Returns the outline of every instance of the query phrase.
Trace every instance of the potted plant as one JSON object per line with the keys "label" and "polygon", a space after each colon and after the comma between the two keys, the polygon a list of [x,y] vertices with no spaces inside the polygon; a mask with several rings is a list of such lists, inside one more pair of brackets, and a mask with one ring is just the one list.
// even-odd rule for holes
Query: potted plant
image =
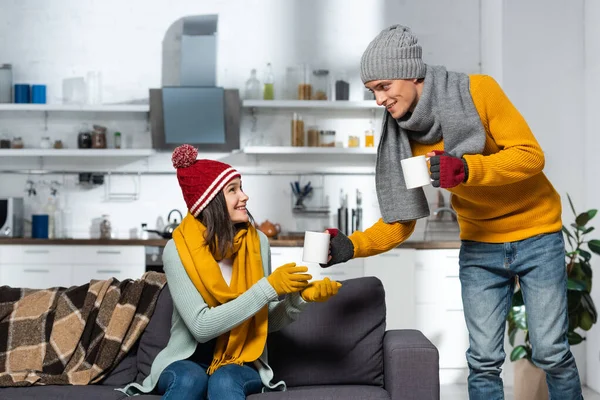
{"label": "potted plant", "polygon": [[[566,254],[568,315],[569,320],[568,339],[571,346],[579,344],[585,339],[577,330],[588,331],[597,321],[597,312],[590,294],[592,286],[592,271],[590,261],[593,253],[600,255],[600,240],[594,239],[588,241],[585,237],[595,229],[587,224],[596,216],[598,210],[592,209],[578,215],[568,194],[567,195],[570,207],[575,217],[575,221],[568,227],[563,226],[562,230],[566,240],[565,256]],[[548,398],[544,372],[536,369],[531,362],[532,351],[527,324],[527,315],[521,291],[518,285],[512,300],[512,306],[507,317],[508,327],[509,343],[514,347],[510,355],[510,361],[519,361],[521,370],[518,374],[515,367],[515,396],[517,400],[518,385],[520,378],[529,383],[527,387],[532,387],[532,382],[537,380],[543,388],[533,390],[545,392],[545,398]],[[523,342],[515,347],[515,341],[519,332],[523,332]],[[527,399],[532,398],[533,394],[529,393]],[[530,374],[526,379],[522,374]]]}

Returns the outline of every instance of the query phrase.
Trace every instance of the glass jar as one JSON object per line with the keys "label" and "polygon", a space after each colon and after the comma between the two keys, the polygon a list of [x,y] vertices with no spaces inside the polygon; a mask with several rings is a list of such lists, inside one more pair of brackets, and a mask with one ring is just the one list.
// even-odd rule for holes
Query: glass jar
{"label": "glass jar", "polygon": [[11,148],[11,142],[7,135],[3,134],[5,133],[0,133],[0,148],[4,149],[8,149]]}
{"label": "glass jar", "polygon": [[63,142],[62,144],[62,140],[56,140],[53,145],[54,149],[63,149],[64,147]]}
{"label": "glass jar", "polygon": [[20,149],[24,148],[24,143],[21,137],[14,137],[12,141],[11,146],[14,149]]}
{"label": "glass jar", "polygon": [[360,138],[357,136],[350,135],[348,139],[348,146],[349,148],[353,148],[360,147]]}
{"label": "glass jar", "polygon": [[312,100],[328,100],[329,84],[329,71],[324,69],[320,69],[313,71],[312,83],[313,87]]}
{"label": "glass jar", "polygon": [[309,65],[305,64],[298,69],[298,76],[299,78],[298,83],[298,87],[297,100],[311,100],[312,96],[312,86],[311,82],[310,69]]}
{"label": "glass jar", "polygon": [[365,147],[374,147],[374,130],[372,129],[368,129],[370,130],[365,131]]}
{"label": "glass jar", "polygon": [[114,135],[114,148],[117,149],[121,149],[122,145],[122,140],[121,133],[119,132],[115,132]]}
{"label": "glass jar", "polygon": [[83,149],[88,149],[92,147],[92,136],[87,124],[83,123],[80,128],[77,139],[78,148]]}
{"label": "glass jar", "polygon": [[100,224],[100,238],[103,239],[111,239],[112,237],[112,228],[109,215],[105,214],[103,215],[102,216],[102,220]]}
{"label": "glass jar", "polygon": [[52,143],[49,137],[45,136],[47,137],[42,137],[40,143],[40,148],[43,149],[48,149],[52,148]]}
{"label": "glass jar", "polygon": [[304,147],[304,122],[299,114],[293,113],[291,124],[291,146],[296,147]]}
{"label": "glass jar", "polygon": [[335,131],[329,130],[326,131],[322,130],[320,132],[320,137],[319,144],[320,142],[320,147],[334,147],[335,145]]}
{"label": "glass jar", "polygon": [[105,127],[98,125],[94,125],[93,127],[94,129],[92,133],[92,138],[91,142],[92,144],[92,148],[97,149],[104,149],[107,147],[106,140],[106,127]]}
{"label": "glass jar", "polygon": [[341,71],[338,76],[335,82],[335,101],[344,100],[349,100],[350,85],[345,73],[345,72]]}
{"label": "glass jar", "polygon": [[319,135],[320,135],[319,131],[316,126],[309,126],[307,130],[307,143],[308,147],[318,147],[319,145]]}

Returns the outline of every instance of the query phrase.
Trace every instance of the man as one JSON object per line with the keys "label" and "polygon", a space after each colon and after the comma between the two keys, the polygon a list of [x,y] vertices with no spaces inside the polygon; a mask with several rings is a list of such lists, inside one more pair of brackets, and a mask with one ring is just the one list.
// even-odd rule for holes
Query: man
{"label": "man", "polygon": [[443,67],[423,64],[422,49],[408,27],[396,25],[382,31],[368,46],[361,59],[361,77],[366,87],[374,93],[377,103],[386,108],[376,166],[376,187],[382,218],[364,232],[355,232],[349,237],[332,229],[331,257],[327,266],[346,261],[354,257],[367,257],[390,250],[407,239],[413,232],[417,219],[429,216],[430,211],[422,188],[406,190],[400,160],[419,155],[430,156],[430,170],[433,186],[448,189],[452,194],[452,205],[457,213],[462,243],[459,260],[464,313],[469,332],[470,346],[466,354],[470,372],[468,380],[470,399],[504,399],[500,374],[505,355],[503,347],[505,324],[517,276],[522,289],[527,310],[530,339],[533,347],[533,363],[545,370],[551,399],[582,399],[578,370],[567,340],[568,321],[566,293],[566,274],[560,198],[543,172],[544,154],[524,119],[491,77],[450,72]]}

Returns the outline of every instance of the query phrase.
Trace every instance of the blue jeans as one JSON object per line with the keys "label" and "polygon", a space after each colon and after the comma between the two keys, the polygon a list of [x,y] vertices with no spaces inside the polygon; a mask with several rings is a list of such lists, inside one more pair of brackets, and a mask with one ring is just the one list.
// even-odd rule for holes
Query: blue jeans
{"label": "blue jeans", "polygon": [[568,325],[565,253],[564,240],[561,232],[536,236],[516,242],[495,244],[469,241],[462,241],[459,260],[464,312],[469,335],[470,346],[466,354],[470,372],[468,380],[469,399],[474,400],[493,400],[504,399],[503,384],[500,377],[501,367],[505,359],[504,336],[507,315],[511,305],[516,276],[518,276],[526,307],[533,363],[545,371],[551,400],[576,400],[583,399],[578,371],[567,340]]}
{"label": "blue jeans", "polygon": [[218,369],[210,376],[206,373],[207,366],[198,364],[190,360],[180,360],[171,364],[161,373],[157,386],[158,393],[162,395],[162,400],[179,400],[183,399],[190,400],[219,400],[223,399],[232,400],[245,400],[247,395],[258,393],[262,390],[262,382],[258,373],[255,369],[247,365],[241,366],[232,364],[223,366]]}

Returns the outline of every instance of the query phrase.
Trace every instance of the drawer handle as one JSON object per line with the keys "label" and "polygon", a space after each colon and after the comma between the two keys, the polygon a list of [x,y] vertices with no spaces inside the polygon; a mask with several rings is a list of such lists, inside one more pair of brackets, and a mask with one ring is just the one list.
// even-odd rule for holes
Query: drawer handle
{"label": "drawer handle", "polygon": [[453,312],[463,312],[463,309],[457,308],[447,308],[446,311]]}
{"label": "drawer handle", "polygon": [[379,255],[379,256],[384,257],[396,258],[400,256],[397,254],[386,253],[382,253],[380,254]]}
{"label": "drawer handle", "polygon": [[120,270],[116,270],[102,269],[103,270],[98,270],[95,272],[100,273],[121,273],[121,271]]}
{"label": "drawer handle", "polygon": [[47,269],[25,269],[22,271],[26,272],[31,273],[47,273],[51,272]]}
{"label": "drawer handle", "polygon": [[25,250],[25,253],[30,254],[46,254],[50,253],[50,250]]}
{"label": "drawer handle", "polygon": [[117,254],[115,255],[121,254],[121,251],[115,250],[97,250],[97,254]]}

